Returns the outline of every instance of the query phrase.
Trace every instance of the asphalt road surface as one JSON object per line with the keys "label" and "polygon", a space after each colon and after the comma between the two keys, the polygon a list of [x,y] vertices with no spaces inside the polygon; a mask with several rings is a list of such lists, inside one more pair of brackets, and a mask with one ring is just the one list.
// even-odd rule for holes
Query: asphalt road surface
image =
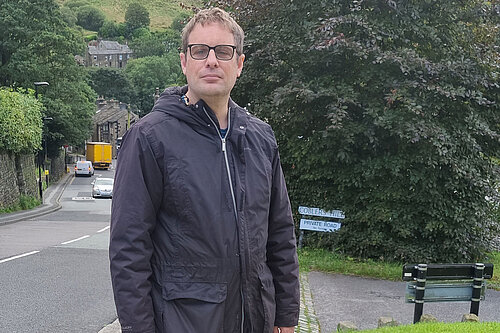
{"label": "asphalt road surface", "polygon": [[111,199],[91,199],[91,181],[97,177],[114,177],[114,170],[96,170],[93,177],[72,177],[60,200],[62,208],[54,213],[6,225],[0,225],[0,332],[18,333],[52,333],[67,332],[82,333],[97,332],[116,318],[109,274],[108,246]]}

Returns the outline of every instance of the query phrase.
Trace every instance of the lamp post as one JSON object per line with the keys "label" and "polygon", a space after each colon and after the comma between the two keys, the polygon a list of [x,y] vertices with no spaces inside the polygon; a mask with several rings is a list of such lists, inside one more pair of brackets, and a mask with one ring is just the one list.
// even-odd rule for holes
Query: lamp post
{"label": "lamp post", "polygon": [[[42,167],[41,159],[41,155],[39,150],[37,161],[38,161],[39,181],[39,191],[40,199],[42,202],[43,205],[43,195],[42,184],[41,165]],[[44,82],[34,82],[35,90],[35,98],[38,99],[38,87],[41,86],[47,86],[50,84],[47,82],[42,81]],[[42,127],[43,125],[43,118],[42,120]],[[43,127],[42,130],[43,132]]]}

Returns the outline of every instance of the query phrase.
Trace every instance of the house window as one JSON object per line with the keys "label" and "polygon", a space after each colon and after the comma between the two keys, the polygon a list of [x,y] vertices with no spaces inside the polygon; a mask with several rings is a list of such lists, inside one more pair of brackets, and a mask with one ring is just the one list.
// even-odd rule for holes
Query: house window
{"label": "house window", "polygon": [[130,57],[130,54],[127,54],[127,59],[131,58]]}
{"label": "house window", "polygon": [[97,56],[95,54],[93,57],[94,60],[97,60]]}
{"label": "house window", "polygon": [[122,61],[123,59],[123,57],[120,53],[119,58],[119,60]]}

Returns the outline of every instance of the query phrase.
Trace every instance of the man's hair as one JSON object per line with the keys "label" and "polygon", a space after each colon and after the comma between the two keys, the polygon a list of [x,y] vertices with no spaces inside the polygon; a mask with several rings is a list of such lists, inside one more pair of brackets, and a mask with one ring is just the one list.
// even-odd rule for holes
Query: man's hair
{"label": "man's hair", "polygon": [[225,11],[219,8],[211,8],[199,11],[195,16],[191,18],[182,31],[182,50],[185,54],[187,52],[189,35],[197,24],[201,24],[203,26],[212,23],[220,23],[232,33],[234,37],[237,55],[243,54],[244,33],[242,29],[230,15]]}

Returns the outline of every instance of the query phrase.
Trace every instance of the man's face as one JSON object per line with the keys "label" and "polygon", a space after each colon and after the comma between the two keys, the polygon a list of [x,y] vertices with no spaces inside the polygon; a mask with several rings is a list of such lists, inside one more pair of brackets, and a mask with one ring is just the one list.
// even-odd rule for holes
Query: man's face
{"label": "man's face", "polygon": [[[186,77],[188,84],[188,95],[193,102],[197,102],[200,99],[208,100],[219,99],[226,101],[229,97],[231,91],[237,79],[240,75],[243,67],[244,55],[237,56],[236,50],[232,59],[226,61],[217,59],[214,50],[210,50],[207,58],[202,60],[196,60],[192,58],[188,49],[186,54],[182,53],[180,54],[182,70]],[[233,34],[220,23],[210,23],[203,26],[198,23],[191,32],[188,39],[188,44],[205,44],[211,47],[219,45],[235,45]]]}

